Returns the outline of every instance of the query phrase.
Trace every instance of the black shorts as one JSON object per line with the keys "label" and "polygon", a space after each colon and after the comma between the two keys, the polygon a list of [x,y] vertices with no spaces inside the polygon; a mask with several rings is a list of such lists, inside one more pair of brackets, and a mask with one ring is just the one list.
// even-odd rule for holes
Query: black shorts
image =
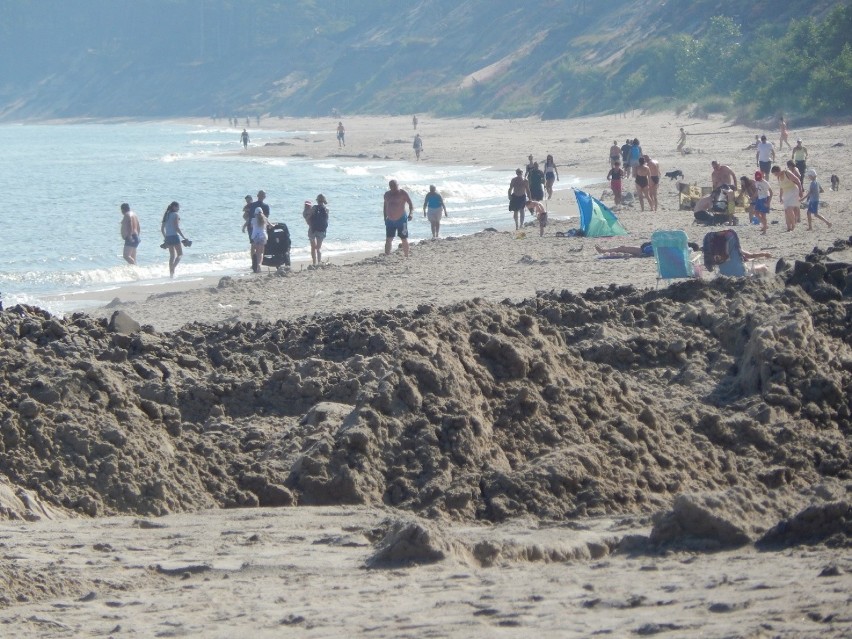
{"label": "black shorts", "polygon": [[522,210],[524,208],[526,201],[526,196],[522,194],[520,195],[514,195],[510,196],[510,200],[509,204],[508,209],[513,212]]}

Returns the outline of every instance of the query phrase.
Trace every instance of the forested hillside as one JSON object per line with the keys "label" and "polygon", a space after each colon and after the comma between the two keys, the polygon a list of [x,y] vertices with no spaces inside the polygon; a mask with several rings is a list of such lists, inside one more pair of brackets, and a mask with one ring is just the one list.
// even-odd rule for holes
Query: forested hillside
{"label": "forested hillside", "polygon": [[540,0],[534,4],[502,0],[269,0],[0,0],[0,118],[7,120],[52,117],[144,117],[230,115],[323,115],[333,111],[368,113],[430,112],[444,116],[478,114],[499,117],[534,115],[557,117],[651,105],[704,104],[708,110],[739,110],[754,117],[779,113],[816,116],[849,113],[852,90],[852,9],[849,2],[811,1],[655,0]]}

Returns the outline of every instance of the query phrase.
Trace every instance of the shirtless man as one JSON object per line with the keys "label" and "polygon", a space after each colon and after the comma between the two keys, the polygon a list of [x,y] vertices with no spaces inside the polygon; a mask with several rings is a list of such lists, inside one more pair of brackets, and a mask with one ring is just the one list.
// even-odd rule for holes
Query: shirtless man
{"label": "shirtless man", "polygon": [[[408,258],[409,252],[407,221],[413,220],[413,204],[409,195],[406,191],[399,188],[396,180],[389,180],[389,189],[384,195],[383,214],[386,230],[385,255],[390,255],[393,239],[396,234],[400,237],[404,255]],[[406,218],[406,204],[408,208],[408,215]]]}
{"label": "shirtless man", "polygon": [[737,191],[737,177],[733,170],[729,166],[720,164],[715,160],[710,163],[713,168],[711,176],[712,189],[715,191],[724,184],[731,186],[732,190]]}
{"label": "shirtless man", "polygon": [[661,175],[658,161],[655,160],[646,155],[644,157],[646,165],[650,173],[650,179],[649,192],[651,208],[653,211],[657,211],[658,207],[658,189]]}
{"label": "shirtless man", "polygon": [[653,206],[649,190],[650,178],[650,171],[646,164],[644,157],[640,157],[634,171],[635,182],[640,204],[641,211],[644,211],[644,199],[648,199],[649,206]]}
{"label": "shirtless man", "polygon": [[609,150],[610,162],[611,167],[614,167],[616,163],[620,162],[621,156],[621,149],[615,140],[613,143]]}
{"label": "shirtless man", "polygon": [[528,181],[523,177],[523,173],[521,169],[517,169],[515,177],[511,180],[508,191],[509,203],[508,209],[513,212],[513,217],[517,231],[524,225],[525,205],[527,199],[531,199],[530,194]]}

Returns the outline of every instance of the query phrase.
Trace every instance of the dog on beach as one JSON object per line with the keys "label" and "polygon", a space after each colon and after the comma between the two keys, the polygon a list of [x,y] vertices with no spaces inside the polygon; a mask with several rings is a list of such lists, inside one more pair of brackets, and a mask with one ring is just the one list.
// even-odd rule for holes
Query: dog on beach
{"label": "dog on beach", "polygon": [[670,180],[683,179],[683,173],[680,169],[676,169],[665,173],[666,177],[670,178]]}
{"label": "dog on beach", "polygon": [[838,191],[839,189],[840,184],[840,180],[838,176],[836,174],[832,174],[830,178],[831,186],[831,190],[834,191]]}

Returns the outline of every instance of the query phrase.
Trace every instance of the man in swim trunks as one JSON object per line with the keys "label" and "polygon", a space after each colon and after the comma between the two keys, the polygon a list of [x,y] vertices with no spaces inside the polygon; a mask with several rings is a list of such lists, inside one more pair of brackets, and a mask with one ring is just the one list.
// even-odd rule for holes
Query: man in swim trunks
{"label": "man in swim trunks", "polygon": [[659,163],[646,154],[644,155],[645,163],[649,170],[650,174],[650,179],[649,192],[651,208],[653,211],[657,211],[658,207],[658,188],[660,180],[660,170]]}
{"label": "man in swim trunks", "polygon": [[609,152],[610,159],[610,163],[611,167],[621,160],[621,151],[619,146],[615,140],[614,140]]}
{"label": "man in swim trunks", "polygon": [[132,211],[127,203],[123,203],[120,208],[123,216],[121,226],[121,235],[124,241],[124,247],[123,256],[127,263],[131,265],[136,265],[136,254],[137,248],[140,242],[140,225],[137,215]]}
{"label": "man in swim trunks", "polygon": [[512,179],[508,190],[509,204],[508,209],[513,212],[513,217],[515,222],[516,230],[520,229],[523,225],[524,219],[525,203],[530,196],[529,183],[523,176],[523,171],[520,169],[516,169],[516,176]]}
{"label": "man in swim trunks", "polygon": [[630,175],[629,163],[631,144],[629,138],[621,147],[622,164],[624,171],[624,177],[629,179]]}
{"label": "man in swim trunks", "polygon": [[640,157],[634,173],[637,193],[639,198],[641,211],[644,211],[644,199],[648,199],[649,207],[651,206],[651,199],[649,190],[650,178],[650,169],[646,166],[644,157]]}
{"label": "man in swim trunks", "polygon": [[714,191],[719,188],[725,183],[735,191],[737,190],[737,176],[729,166],[720,164],[714,160],[711,163],[712,168],[711,179],[712,188]]}
{"label": "man in swim trunks", "polygon": [[775,152],[774,145],[767,141],[766,135],[763,135],[756,144],[756,159],[759,169],[763,175],[768,175],[771,169],[772,164],[775,160]]}
{"label": "man in swim trunks", "polygon": [[[390,255],[394,236],[399,235],[404,255],[408,258],[409,252],[407,221],[413,220],[413,204],[409,195],[406,191],[399,188],[396,180],[389,180],[389,189],[384,195],[383,214],[386,230],[385,255]],[[408,214],[406,218],[406,205],[408,209]]]}

